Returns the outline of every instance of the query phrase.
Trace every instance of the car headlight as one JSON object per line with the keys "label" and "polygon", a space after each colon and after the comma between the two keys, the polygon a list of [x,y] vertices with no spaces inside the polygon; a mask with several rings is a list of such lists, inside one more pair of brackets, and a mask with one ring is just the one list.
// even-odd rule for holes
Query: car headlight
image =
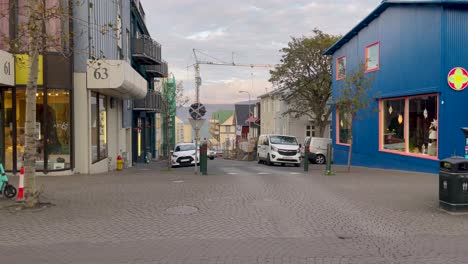
{"label": "car headlight", "polygon": [[272,150],[277,152],[278,150],[278,148],[273,146],[272,145]]}
{"label": "car headlight", "polygon": [[173,158],[177,158],[179,156],[175,155],[172,155]]}

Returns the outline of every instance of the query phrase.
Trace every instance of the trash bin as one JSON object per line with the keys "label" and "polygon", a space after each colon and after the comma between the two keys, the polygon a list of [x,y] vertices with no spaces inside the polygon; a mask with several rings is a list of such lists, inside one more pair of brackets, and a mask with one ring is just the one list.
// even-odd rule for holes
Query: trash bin
{"label": "trash bin", "polygon": [[439,206],[448,211],[468,211],[468,160],[462,157],[452,157],[440,161],[439,184]]}

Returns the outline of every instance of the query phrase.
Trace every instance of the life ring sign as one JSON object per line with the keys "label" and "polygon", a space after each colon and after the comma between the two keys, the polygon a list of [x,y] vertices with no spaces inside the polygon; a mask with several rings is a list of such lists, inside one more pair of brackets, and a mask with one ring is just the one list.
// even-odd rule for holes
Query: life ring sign
{"label": "life ring sign", "polygon": [[448,83],[450,87],[454,90],[459,91],[464,90],[468,85],[468,71],[461,67],[456,67],[451,70],[448,75]]}

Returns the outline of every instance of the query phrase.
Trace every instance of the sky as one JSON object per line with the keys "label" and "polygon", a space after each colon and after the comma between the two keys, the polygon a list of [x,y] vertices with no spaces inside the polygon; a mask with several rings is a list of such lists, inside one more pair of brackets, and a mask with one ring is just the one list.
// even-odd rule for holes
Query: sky
{"label": "sky", "polygon": [[[169,66],[169,72],[173,73],[178,81],[183,81],[186,95],[194,101],[194,65],[193,48],[204,53],[198,53],[200,60],[215,62],[230,62],[252,64],[276,64],[280,62],[281,54],[279,50],[287,45],[291,37],[312,36],[312,29],[317,28],[329,34],[342,35],[348,32],[377,6],[382,0],[311,0],[307,1],[275,0],[159,0],[140,0],[146,13],[146,23],[152,37],[162,45],[162,56]],[[227,104],[248,100],[249,94],[252,100],[274,88],[269,81],[269,68],[260,67],[256,68],[244,67],[201,65],[202,85],[200,89],[200,101],[205,104]],[[245,90],[249,93],[238,93]]]}

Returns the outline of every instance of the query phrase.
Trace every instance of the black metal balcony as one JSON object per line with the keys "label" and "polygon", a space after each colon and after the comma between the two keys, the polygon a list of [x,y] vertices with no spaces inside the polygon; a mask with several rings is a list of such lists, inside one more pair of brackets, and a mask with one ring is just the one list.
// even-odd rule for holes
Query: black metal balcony
{"label": "black metal balcony", "polygon": [[134,105],[133,110],[143,111],[152,112],[161,112],[161,102],[162,100],[161,93],[153,91],[148,91],[148,92],[145,98],[143,99],[134,100]]}
{"label": "black metal balcony", "polygon": [[140,35],[132,39],[133,45],[132,53],[132,57],[139,63],[145,65],[159,65],[162,63],[161,54],[161,45],[157,42],[148,36],[144,35]]}
{"label": "black metal balcony", "polygon": [[155,77],[164,78],[168,77],[168,67],[167,62],[163,61],[161,65],[148,65],[146,66],[146,70],[147,74],[151,77]]}

